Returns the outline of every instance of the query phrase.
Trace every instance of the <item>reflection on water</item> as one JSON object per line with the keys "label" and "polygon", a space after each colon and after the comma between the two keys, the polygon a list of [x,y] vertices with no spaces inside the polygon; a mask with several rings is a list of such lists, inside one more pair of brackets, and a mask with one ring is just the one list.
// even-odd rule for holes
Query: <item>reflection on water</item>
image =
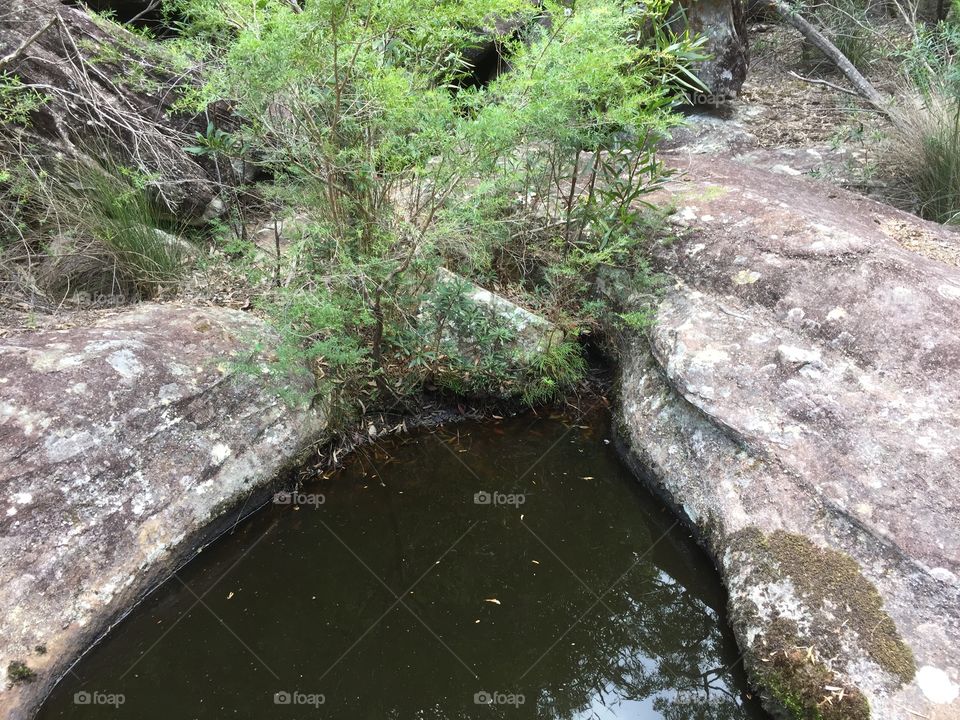
{"label": "reflection on water", "polygon": [[521,418],[490,425],[463,425],[423,434],[357,455],[348,468],[306,487],[290,504],[275,504],[235,529],[152,595],[62,681],[40,714],[39,718],[394,718],[399,719],[512,718],[650,718],[722,720],[763,717],[746,695],[736,647],[724,622],[722,589],[714,569],[666,509],[638,486],[610,446],[605,416],[585,420]]}

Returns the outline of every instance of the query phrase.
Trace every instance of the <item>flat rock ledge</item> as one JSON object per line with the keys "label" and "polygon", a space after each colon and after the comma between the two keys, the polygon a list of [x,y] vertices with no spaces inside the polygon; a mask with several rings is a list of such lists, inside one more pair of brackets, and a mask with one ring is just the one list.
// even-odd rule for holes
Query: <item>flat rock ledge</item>
{"label": "flat rock ledge", "polygon": [[[657,250],[659,268],[677,279],[660,304],[649,335],[625,341],[618,420],[626,454],[664,496],[691,521],[720,568],[729,596],[729,611],[749,675],[776,717],[837,719],[948,720],[960,715],[960,267],[940,260],[943,247],[958,247],[958,237],[937,226],[830,186],[715,157],[676,154],[667,163],[684,171],[667,189],[680,239]],[[610,276],[601,284],[622,302],[629,291]]]}
{"label": "flat rock ledge", "polygon": [[[271,388],[274,382],[250,350],[254,341],[269,341],[270,334],[258,320],[236,310],[145,305],[100,320],[94,326],[13,336],[0,344],[0,609],[0,672],[6,674],[11,663],[23,663],[35,676],[15,682],[7,676],[0,685],[0,716],[14,720],[29,717],[71,663],[153,588],[205,544],[270,495],[272,482],[324,433],[323,414],[283,402]],[[289,384],[309,390],[309,379],[284,379]],[[253,370],[236,371],[238,359]]]}

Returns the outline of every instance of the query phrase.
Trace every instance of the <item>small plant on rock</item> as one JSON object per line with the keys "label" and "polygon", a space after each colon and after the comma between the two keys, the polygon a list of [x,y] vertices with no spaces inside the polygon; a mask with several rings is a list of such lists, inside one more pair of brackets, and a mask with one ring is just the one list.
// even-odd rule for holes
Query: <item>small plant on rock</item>
{"label": "small plant on rock", "polygon": [[36,680],[36,672],[30,668],[22,661],[15,660],[10,662],[7,669],[7,673],[8,677],[13,684],[20,684]]}

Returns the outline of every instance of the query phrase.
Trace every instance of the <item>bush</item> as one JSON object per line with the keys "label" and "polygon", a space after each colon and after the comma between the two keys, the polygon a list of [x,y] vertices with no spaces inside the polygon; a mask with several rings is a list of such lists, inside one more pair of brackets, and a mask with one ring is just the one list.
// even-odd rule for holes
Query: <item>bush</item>
{"label": "bush", "polygon": [[[298,208],[314,222],[284,261],[281,287],[262,302],[283,325],[290,344],[311,363],[320,383],[356,390],[373,387],[380,401],[403,395],[431,376],[469,392],[546,396],[548,386],[560,389],[573,381],[582,365],[572,360],[569,347],[541,361],[537,376],[551,382],[531,381],[523,364],[493,349],[481,369],[464,382],[466,358],[434,347],[418,316],[440,266],[446,265],[549,317],[573,334],[595,321],[589,314],[589,275],[600,262],[629,263],[643,245],[642,196],[657,187],[664,173],[654,154],[655,140],[674,120],[670,109],[680,98],[698,43],[661,29],[670,3],[591,0],[577,3],[575,12],[549,1],[540,7],[525,0],[370,0],[360,3],[314,0],[295,13],[287,2],[263,0],[252,13],[249,2],[178,0],[195,37],[229,43],[208,86],[207,101],[228,98],[250,123],[244,137],[222,145],[243,148],[270,169],[275,181],[269,191],[280,205]],[[500,41],[512,68],[484,87],[462,82],[469,67],[462,52],[495,31],[495,19],[510,17],[518,30]],[[501,347],[510,343],[500,327],[485,328]]]}
{"label": "bush", "polygon": [[56,230],[55,240],[49,247],[52,262],[47,267],[47,288],[62,297],[76,291],[150,298],[162,287],[182,275],[183,262],[189,246],[174,232],[161,228],[170,227],[147,192],[147,178],[121,165],[106,160],[103,165],[73,161],[60,165],[42,180],[47,186],[45,193],[53,201],[51,231]]}
{"label": "bush", "polygon": [[9,246],[0,248],[8,257],[17,256],[33,265],[33,275],[40,288],[57,303],[76,294],[148,299],[180,277],[190,246],[179,237],[179,230],[166,219],[149,195],[146,176],[110,160],[105,153],[90,153],[106,158],[99,163],[90,159],[42,159],[32,155],[3,158],[10,164],[0,172],[0,229],[6,237]]}
{"label": "bush", "polygon": [[960,98],[940,90],[934,90],[924,96],[914,95],[907,101],[913,104],[911,110],[898,113],[895,133],[894,160],[903,173],[904,184],[910,196],[908,200],[922,217],[942,223],[956,223],[960,217]]}
{"label": "bush", "polygon": [[877,12],[877,8],[872,7],[871,0],[832,0],[828,2],[816,5],[814,15],[824,29],[825,35],[858,70],[865,72],[878,55],[878,42],[881,32],[876,20],[878,16],[882,17],[883,11]]}

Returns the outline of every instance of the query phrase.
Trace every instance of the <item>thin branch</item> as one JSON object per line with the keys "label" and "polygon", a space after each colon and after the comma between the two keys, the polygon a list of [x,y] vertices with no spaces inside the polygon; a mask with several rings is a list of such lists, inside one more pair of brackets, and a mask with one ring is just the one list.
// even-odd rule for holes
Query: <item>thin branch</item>
{"label": "thin branch", "polygon": [[13,63],[19,59],[29,46],[33,44],[39,37],[42,34],[61,18],[59,15],[54,15],[51,19],[38,30],[26,39],[12,52],[0,59],[0,70]]}
{"label": "thin branch", "polygon": [[796,9],[783,0],[769,0],[770,7],[776,11],[782,18],[797,30],[812,44],[831,60],[834,64],[844,75],[855,89],[857,94],[886,115],[890,115],[888,99],[881,95],[841,51],[806,19],[802,17]]}
{"label": "thin branch", "polygon": [[125,24],[130,25],[134,24],[143,17],[155,10],[160,4],[161,0],[153,0],[150,4],[140,12],[128,20]]}
{"label": "thin branch", "polygon": [[826,80],[806,77],[800,75],[793,71],[789,71],[788,74],[804,82],[817,85],[822,85],[843,93],[845,93],[856,97],[860,97],[860,94],[852,90],[837,85]]}

